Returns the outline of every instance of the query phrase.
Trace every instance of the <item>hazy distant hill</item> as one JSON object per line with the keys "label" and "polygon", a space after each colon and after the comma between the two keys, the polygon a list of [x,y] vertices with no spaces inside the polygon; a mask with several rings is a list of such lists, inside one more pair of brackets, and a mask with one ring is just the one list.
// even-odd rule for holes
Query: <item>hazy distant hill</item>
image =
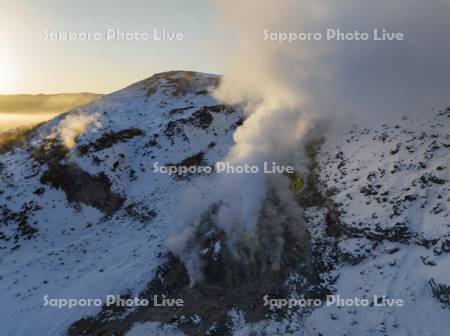
{"label": "hazy distant hill", "polygon": [[28,94],[6,95],[0,95],[0,112],[15,113],[32,113],[63,112],[84,104],[88,103],[101,97],[103,95],[91,93],[65,93],[63,94],[42,94],[32,95]]}

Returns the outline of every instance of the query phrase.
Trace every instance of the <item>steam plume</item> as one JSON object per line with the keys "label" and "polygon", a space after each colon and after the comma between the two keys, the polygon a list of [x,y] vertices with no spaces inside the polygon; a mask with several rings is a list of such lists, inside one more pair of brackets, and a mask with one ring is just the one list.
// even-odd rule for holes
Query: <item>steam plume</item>
{"label": "steam plume", "polygon": [[[355,116],[385,118],[390,114],[412,113],[448,104],[450,83],[450,46],[447,42],[450,34],[449,0],[440,0],[426,3],[420,0],[376,1],[363,0],[325,1],[316,2],[303,0],[271,1],[252,0],[248,1],[215,1],[226,28],[236,30],[236,49],[223,53],[232,56],[227,60],[228,66],[216,96],[228,104],[245,103],[246,120],[234,135],[235,145],[225,159],[235,165],[244,164],[260,165],[265,161],[277,161],[281,163],[293,163],[300,172],[306,172],[302,147],[317,121],[326,118],[336,122],[341,119],[348,120]],[[219,199],[221,205],[215,220],[217,226],[226,232],[232,249],[236,250],[243,230],[246,235],[255,235],[270,185],[287,186],[279,181],[271,181],[263,174],[230,175],[219,177],[214,194],[184,221],[191,239],[199,223],[202,212]],[[328,28],[349,32],[357,31],[372,33],[375,28],[404,33],[407,39],[400,41],[340,41],[332,40],[284,42],[264,40],[264,32],[320,32],[325,36]],[[189,249],[178,248],[174,253],[190,260],[190,275],[200,272],[201,264],[191,243]]]}
{"label": "steam plume", "polygon": [[65,117],[59,124],[56,131],[56,135],[63,143],[67,149],[71,149],[75,146],[75,142],[78,137],[85,132],[85,131],[90,124],[94,123],[98,126],[98,114],[84,114],[80,113],[78,114],[70,114]]}

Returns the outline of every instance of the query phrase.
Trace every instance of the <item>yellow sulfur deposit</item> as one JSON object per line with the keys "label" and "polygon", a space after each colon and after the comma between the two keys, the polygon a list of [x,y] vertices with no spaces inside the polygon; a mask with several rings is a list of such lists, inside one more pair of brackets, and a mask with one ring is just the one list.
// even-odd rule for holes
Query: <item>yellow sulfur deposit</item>
{"label": "yellow sulfur deposit", "polygon": [[290,187],[294,192],[298,192],[299,191],[303,188],[304,184],[304,182],[302,178],[295,172],[294,173],[290,175],[291,182]]}

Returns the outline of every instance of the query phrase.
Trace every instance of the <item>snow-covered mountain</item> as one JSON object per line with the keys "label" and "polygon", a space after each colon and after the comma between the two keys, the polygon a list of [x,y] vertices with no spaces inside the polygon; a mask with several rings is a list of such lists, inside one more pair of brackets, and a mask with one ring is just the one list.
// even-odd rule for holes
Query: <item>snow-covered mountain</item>
{"label": "snow-covered mountain", "polygon": [[[213,75],[178,71],[158,74],[94,102],[61,115],[39,128],[27,144],[0,156],[0,291],[3,303],[0,315],[4,335],[221,335],[279,334],[312,335],[444,335],[450,327],[450,155],[450,110],[433,112],[380,125],[359,123],[341,132],[330,130],[309,144],[307,150],[312,161],[306,187],[296,196],[304,212],[307,233],[305,241],[287,239],[281,271],[268,270],[261,275],[229,279],[221,263],[214,264],[205,283],[191,288],[183,265],[167,252],[166,240],[182,229],[179,206],[187,196],[195,207],[195,198],[207,197],[214,174],[173,176],[153,171],[154,165],[211,165],[224,158],[233,143],[233,132],[245,121],[242,109],[220,103],[211,94],[221,78]],[[300,297],[321,298],[336,293],[344,298],[385,296],[404,300],[404,307],[348,307],[326,306],[285,309],[263,307],[263,293],[273,297]],[[110,294],[146,298],[159,294],[184,298],[185,307],[107,309],[98,305],[56,308],[45,304],[45,299],[103,298]],[[189,194],[190,189],[204,190],[202,194]],[[220,245],[215,244],[213,253],[220,253]]]}
{"label": "snow-covered mountain", "polygon": [[[337,213],[336,220],[327,221],[335,228],[327,227],[334,237],[332,241],[337,263],[332,272],[337,278],[333,285],[334,291],[344,297],[368,297],[385,295],[390,298],[401,298],[404,302],[404,307],[378,307],[374,308],[332,307],[316,309],[307,320],[312,334],[333,335],[446,335],[449,329],[450,259],[450,109],[442,111],[433,111],[417,116],[404,117],[394,122],[386,123],[382,122],[354,125],[344,132],[329,135],[324,143],[318,156],[317,174],[323,193],[329,197],[330,208]],[[317,235],[323,239],[324,224],[318,224],[313,236]]]}

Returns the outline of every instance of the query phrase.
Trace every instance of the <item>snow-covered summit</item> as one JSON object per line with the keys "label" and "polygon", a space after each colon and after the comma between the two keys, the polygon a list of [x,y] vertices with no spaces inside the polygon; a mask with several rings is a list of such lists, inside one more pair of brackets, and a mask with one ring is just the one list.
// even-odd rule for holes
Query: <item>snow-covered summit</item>
{"label": "snow-covered summit", "polygon": [[0,290],[4,307],[0,311],[3,333],[10,335],[61,335],[67,327],[83,315],[95,313],[100,307],[57,309],[44,306],[43,296],[66,298],[103,297],[111,293],[121,293],[131,290],[138,293],[151,278],[165,251],[164,243],[169,234],[177,231],[175,212],[183,190],[191,183],[189,178],[176,179],[166,174],[153,172],[153,164],[212,164],[226,154],[231,145],[234,130],[242,121],[242,113],[217,101],[211,94],[220,81],[218,76],[191,72],[175,71],[156,75],[102,98],[97,101],[60,115],[37,130],[28,144],[0,156],[0,255],[1,265]]}

